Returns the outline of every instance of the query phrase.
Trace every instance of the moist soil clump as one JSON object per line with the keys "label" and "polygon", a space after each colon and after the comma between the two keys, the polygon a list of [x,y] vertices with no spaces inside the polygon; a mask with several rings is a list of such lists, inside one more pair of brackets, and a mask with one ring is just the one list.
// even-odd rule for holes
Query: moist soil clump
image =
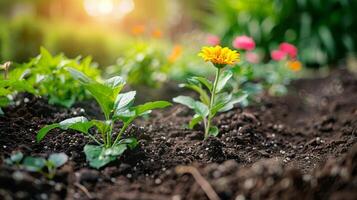
{"label": "moist soil clump", "polygon": [[[82,150],[88,139],[82,135],[73,131],[53,130],[40,144],[35,141],[36,132],[45,125],[60,121],[70,117],[79,116],[92,117],[101,115],[94,102],[83,102],[70,109],[65,109],[50,105],[43,99],[24,94],[18,96],[16,104],[4,109],[5,115],[0,117],[0,199],[176,199],[209,199],[209,194],[202,187],[202,179],[197,180],[197,175],[210,184],[212,191],[221,199],[355,199],[357,195],[357,79],[355,75],[343,70],[339,70],[324,78],[302,79],[293,82],[288,95],[281,97],[271,97],[262,94],[258,103],[245,108],[238,108],[218,116],[214,120],[221,132],[217,138],[210,138],[203,140],[203,127],[198,126],[193,130],[187,129],[186,125],[193,115],[186,107],[175,105],[165,110],[154,111],[148,120],[138,120],[127,130],[126,136],[136,136],[140,145],[135,149],[127,152],[117,161],[100,170],[91,169],[88,165]],[[14,151],[20,151],[27,155],[46,157],[53,152],[64,152],[71,158],[58,172],[54,180],[48,180],[37,173],[30,173],[4,164],[3,160]],[[189,166],[184,174],[179,170],[181,166]],[[116,124],[115,131],[119,130],[122,124]]]}

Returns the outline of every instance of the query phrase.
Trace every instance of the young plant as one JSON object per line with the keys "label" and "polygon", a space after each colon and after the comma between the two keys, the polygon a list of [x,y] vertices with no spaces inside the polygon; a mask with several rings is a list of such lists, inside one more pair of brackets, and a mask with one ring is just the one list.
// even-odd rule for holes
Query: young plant
{"label": "young plant", "polygon": [[41,48],[40,54],[28,62],[21,64],[14,63],[11,71],[8,72],[8,80],[21,80],[26,81],[27,85],[31,86],[34,90],[32,94],[46,97],[49,103],[66,107],[70,107],[77,101],[90,98],[90,96],[83,87],[80,86],[65,69],[67,67],[72,67],[86,74],[93,79],[100,79],[100,72],[98,68],[91,63],[91,58],[87,57],[82,59],[79,57],[72,59],[68,58],[62,54],[56,55],[52,55],[45,48]]}
{"label": "young plant", "polygon": [[55,153],[51,154],[47,160],[41,157],[33,157],[29,156],[25,158],[21,152],[16,152],[10,156],[10,158],[5,159],[5,163],[9,165],[15,165],[28,171],[33,172],[38,172],[42,174],[48,178],[49,179],[53,179],[56,173],[57,169],[58,168],[65,164],[68,160],[68,156],[66,154],[62,153]]}
{"label": "young plant", "polygon": [[[123,138],[123,134],[128,127],[136,118],[144,115],[150,113],[152,109],[164,108],[171,105],[169,102],[161,101],[150,102],[137,106],[133,106],[136,93],[134,90],[126,93],[120,93],[125,84],[124,80],[118,76],[109,79],[101,83],[91,79],[81,72],[71,68],[66,69],[71,73],[74,78],[79,81],[84,88],[95,98],[101,109],[106,120],[89,120],[84,117],[76,117],[64,120],[64,121],[43,127],[37,134],[37,141],[41,141],[50,130],[57,128],[65,130],[70,129],[78,131],[92,139],[97,145],[87,144],[84,148],[84,152],[89,163],[93,167],[99,169],[123,154],[125,150],[129,148],[132,149],[137,146],[137,140],[134,138]],[[113,129],[114,123],[119,120],[122,121],[123,125],[120,131],[117,135],[113,135]],[[101,137],[100,141],[88,131],[92,127],[96,127]]]}
{"label": "young plant", "polygon": [[13,95],[19,92],[23,92],[36,93],[35,89],[32,86],[28,81],[23,79],[23,77],[19,77],[9,76],[9,71],[10,67],[12,64],[11,62],[7,62],[2,65],[0,65],[0,70],[3,70],[3,78],[4,79],[0,78],[0,115],[4,114],[1,108],[6,107],[10,104],[11,104],[12,95]]}
{"label": "young plant", "polygon": [[228,48],[223,48],[219,45],[214,47],[204,47],[199,55],[207,62],[211,62],[216,69],[215,79],[213,83],[204,77],[193,77],[188,79],[188,83],[180,85],[181,87],[185,87],[193,90],[199,94],[200,100],[199,102],[190,97],[186,96],[179,96],[173,99],[174,102],[182,104],[194,110],[196,114],[193,117],[189,124],[189,128],[193,128],[197,123],[203,122],[205,132],[204,137],[207,138],[210,136],[217,136],[219,132],[218,128],[212,124],[212,120],[217,113],[227,111],[233,108],[235,104],[244,100],[248,96],[243,92],[232,93],[224,91],[224,87],[233,74],[230,70],[225,70],[225,67],[239,61],[239,54],[235,51],[233,51]]}

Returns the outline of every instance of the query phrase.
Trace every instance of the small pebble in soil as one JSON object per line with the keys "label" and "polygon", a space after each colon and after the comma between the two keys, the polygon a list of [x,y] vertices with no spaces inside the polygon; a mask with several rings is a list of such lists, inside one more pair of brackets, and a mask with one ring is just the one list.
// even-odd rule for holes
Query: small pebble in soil
{"label": "small pebble in soil", "polygon": [[48,195],[44,193],[43,192],[40,196],[41,199],[48,199]]}
{"label": "small pebble in soil", "polygon": [[239,195],[234,199],[237,200],[246,200],[245,196],[241,194]]}
{"label": "small pebble in soil", "polygon": [[155,180],[155,184],[159,185],[160,184],[162,183],[162,180],[158,178],[156,179]]}

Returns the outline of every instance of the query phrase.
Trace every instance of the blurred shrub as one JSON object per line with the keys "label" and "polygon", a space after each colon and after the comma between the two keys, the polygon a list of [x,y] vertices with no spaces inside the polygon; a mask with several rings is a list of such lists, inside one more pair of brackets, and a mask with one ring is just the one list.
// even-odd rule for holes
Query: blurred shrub
{"label": "blurred shrub", "polygon": [[211,2],[205,10],[207,17],[199,17],[205,20],[203,23],[207,25],[211,31],[221,35],[223,44],[229,45],[235,35],[246,34],[252,36],[256,41],[258,45],[263,47],[266,52],[270,50],[280,42],[285,41],[296,44],[301,51],[301,55],[300,60],[309,65],[319,65],[338,62],[340,59],[345,58],[348,53],[356,50],[357,40],[357,34],[354,30],[357,25],[357,1],[351,0],[250,0],[210,0]]}
{"label": "blurred shrub", "polygon": [[92,56],[94,60],[102,66],[107,66],[114,63],[119,56],[125,54],[123,53],[129,44],[133,39],[129,39],[121,34],[113,33],[91,25],[82,25],[78,29],[78,24],[55,21],[50,22],[31,17],[22,17],[17,19],[6,21],[6,23],[0,23],[0,61],[12,60],[18,62],[23,62],[37,55],[41,46],[44,46],[54,53],[63,53],[71,57],[75,57],[79,55],[88,56]]}

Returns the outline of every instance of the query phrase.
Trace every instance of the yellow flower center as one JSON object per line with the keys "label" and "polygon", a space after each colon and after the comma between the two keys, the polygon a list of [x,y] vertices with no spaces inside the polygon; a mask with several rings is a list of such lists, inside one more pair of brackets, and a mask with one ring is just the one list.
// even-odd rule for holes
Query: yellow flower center
{"label": "yellow flower center", "polygon": [[234,50],[232,50],[226,47],[222,48],[223,47],[216,45],[218,46],[212,47],[203,47],[201,51],[198,55],[203,58],[206,62],[212,62],[216,67],[220,66],[231,65],[237,62],[239,62],[240,58],[239,59],[240,56],[238,52]]}

